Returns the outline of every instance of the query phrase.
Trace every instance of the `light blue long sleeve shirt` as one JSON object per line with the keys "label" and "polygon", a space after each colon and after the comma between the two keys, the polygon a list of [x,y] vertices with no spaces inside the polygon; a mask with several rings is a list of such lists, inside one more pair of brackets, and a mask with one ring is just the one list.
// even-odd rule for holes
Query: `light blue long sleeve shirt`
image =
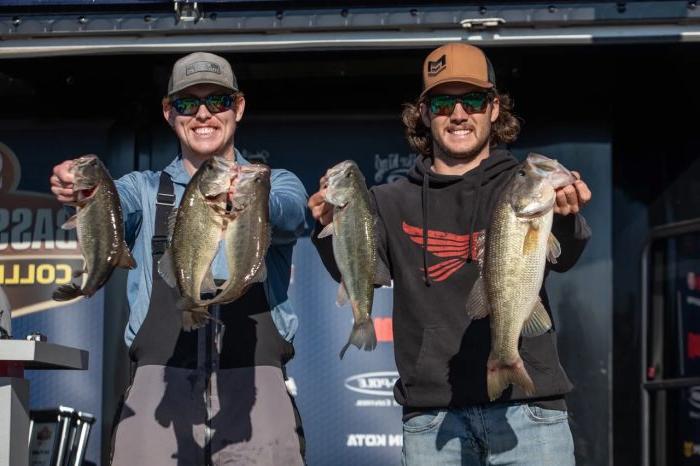
{"label": "light blue long sleeve shirt", "polygon": [[[266,257],[267,277],[263,285],[272,313],[273,320],[282,337],[291,342],[298,326],[298,319],[288,300],[287,291],[290,282],[293,246],[305,228],[305,214],[307,195],[301,181],[290,171],[272,168],[269,207],[272,230],[272,241]],[[120,197],[125,223],[125,233],[137,264],[136,268],[129,271],[127,282],[127,295],[130,308],[129,320],[125,332],[125,339],[127,346],[131,345],[148,312],[152,286],[152,258],[151,239],[154,233],[156,198],[159,186],[160,172],[145,171],[128,173],[115,182]],[[175,206],[180,204],[185,188],[191,177],[184,167],[182,157],[178,156],[164,169],[172,178],[176,198]],[[227,265],[222,242],[212,265],[212,270],[215,278],[227,278]],[[250,163],[236,150],[236,159],[241,165]]]}

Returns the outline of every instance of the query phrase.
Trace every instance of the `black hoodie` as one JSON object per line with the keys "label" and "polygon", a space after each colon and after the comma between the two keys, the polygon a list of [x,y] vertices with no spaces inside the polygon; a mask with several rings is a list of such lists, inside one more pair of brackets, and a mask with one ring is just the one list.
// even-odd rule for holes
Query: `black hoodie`
{"label": "black hoodie", "polygon": [[[486,364],[490,349],[489,318],[469,322],[465,307],[468,294],[478,275],[473,237],[486,228],[498,196],[519,162],[508,152],[496,149],[476,168],[460,176],[440,175],[431,171],[431,158],[418,158],[406,178],[392,183],[376,186],[371,189],[378,216],[377,228],[379,256],[390,270],[394,285],[393,324],[396,362],[400,377],[394,389],[396,400],[410,411],[417,409],[455,407],[489,403],[486,387]],[[506,389],[498,401],[521,400],[540,400],[543,406],[563,409],[563,395],[571,390],[572,386],[559,362],[554,329],[538,337],[521,339],[520,353],[537,391],[529,398],[516,386]],[[562,253],[557,264],[548,266],[548,270],[564,271],[574,265],[587,241],[574,239],[574,216],[561,217],[556,215],[552,230],[561,243]],[[333,257],[331,238],[317,239],[318,228],[312,238],[327,269],[336,280],[341,279]],[[541,292],[543,302],[551,316],[544,285]]]}

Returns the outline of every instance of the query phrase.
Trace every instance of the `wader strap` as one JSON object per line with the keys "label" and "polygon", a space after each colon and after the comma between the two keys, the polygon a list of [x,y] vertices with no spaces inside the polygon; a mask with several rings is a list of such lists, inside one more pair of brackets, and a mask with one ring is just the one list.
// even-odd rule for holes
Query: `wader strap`
{"label": "wader strap", "polygon": [[168,230],[169,218],[175,204],[175,200],[174,187],[170,175],[163,170],[160,175],[159,186],[156,201],[156,208],[154,228],[154,234],[152,238],[152,254],[155,256],[160,256],[164,253],[168,236]]}

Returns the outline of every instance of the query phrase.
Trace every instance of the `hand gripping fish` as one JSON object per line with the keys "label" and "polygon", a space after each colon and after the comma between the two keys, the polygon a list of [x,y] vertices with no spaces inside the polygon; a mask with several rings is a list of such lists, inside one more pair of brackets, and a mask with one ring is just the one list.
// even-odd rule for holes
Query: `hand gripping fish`
{"label": "hand gripping fish", "polygon": [[490,316],[491,340],[491,349],[487,364],[487,388],[489,399],[493,401],[512,383],[519,385],[528,396],[534,394],[535,388],[518,351],[519,336],[532,337],[546,333],[552,326],[550,317],[540,300],[539,294],[544,277],[546,260],[555,263],[561,252],[560,244],[551,233],[556,189],[575,182],[575,177],[557,161],[537,154],[530,154],[514,174],[499,197],[484,238],[480,238],[480,250],[481,276],[475,283],[467,300],[467,313],[473,320]]}
{"label": "hand gripping fish", "polygon": [[82,296],[90,297],[107,282],[115,267],[134,269],[136,264],[124,239],[124,228],[120,200],[112,178],[103,163],[94,155],[85,155],[74,160],[70,169],[74,176],[74,191],[78,193],[77,213],[61,226],[66,230],[76,228],[79,247],[85,261],[84,271],[78,272],[77,276],[84,274],[82,288],[72,283],[60,286],[53,294],[53,299],[57,301],[66,301]]}
{"label": "hand gripping fish", "polygon": [[355,323],[349,338],[340,353],[341,360],[350,344],[367,351],[375,349],[377,341],[372,320],[370,316],[373,302],[374,284],[390,284],[389,272],[382,268],[381,260],[377,259],[375,232],[375,219],[370,203],[369,195],[364,178],[354,161],[344,161],[328,170],[328,184],[326,192],[326,201],[334,206],[333,221],[326,226],[317,237],[322,238],[332,234],[333,254],[342,277],[338,292],[337,304],[341,306],[350,300]]}

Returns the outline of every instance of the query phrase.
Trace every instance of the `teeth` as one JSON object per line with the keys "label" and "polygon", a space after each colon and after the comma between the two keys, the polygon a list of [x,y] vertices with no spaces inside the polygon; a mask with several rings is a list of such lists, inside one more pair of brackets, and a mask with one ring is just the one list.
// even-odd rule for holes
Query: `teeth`
{"label": "teeth", "polygon": [[196,128],[195,131],[198,135],[207,135],[213,133],[214,129],[210,127],[198,127],[200,128]]}
{"label": "teeth", "polygon": [[453,131],[450,132],[456,135],[466,135],[471,133],[471,130],[455,130]]}

